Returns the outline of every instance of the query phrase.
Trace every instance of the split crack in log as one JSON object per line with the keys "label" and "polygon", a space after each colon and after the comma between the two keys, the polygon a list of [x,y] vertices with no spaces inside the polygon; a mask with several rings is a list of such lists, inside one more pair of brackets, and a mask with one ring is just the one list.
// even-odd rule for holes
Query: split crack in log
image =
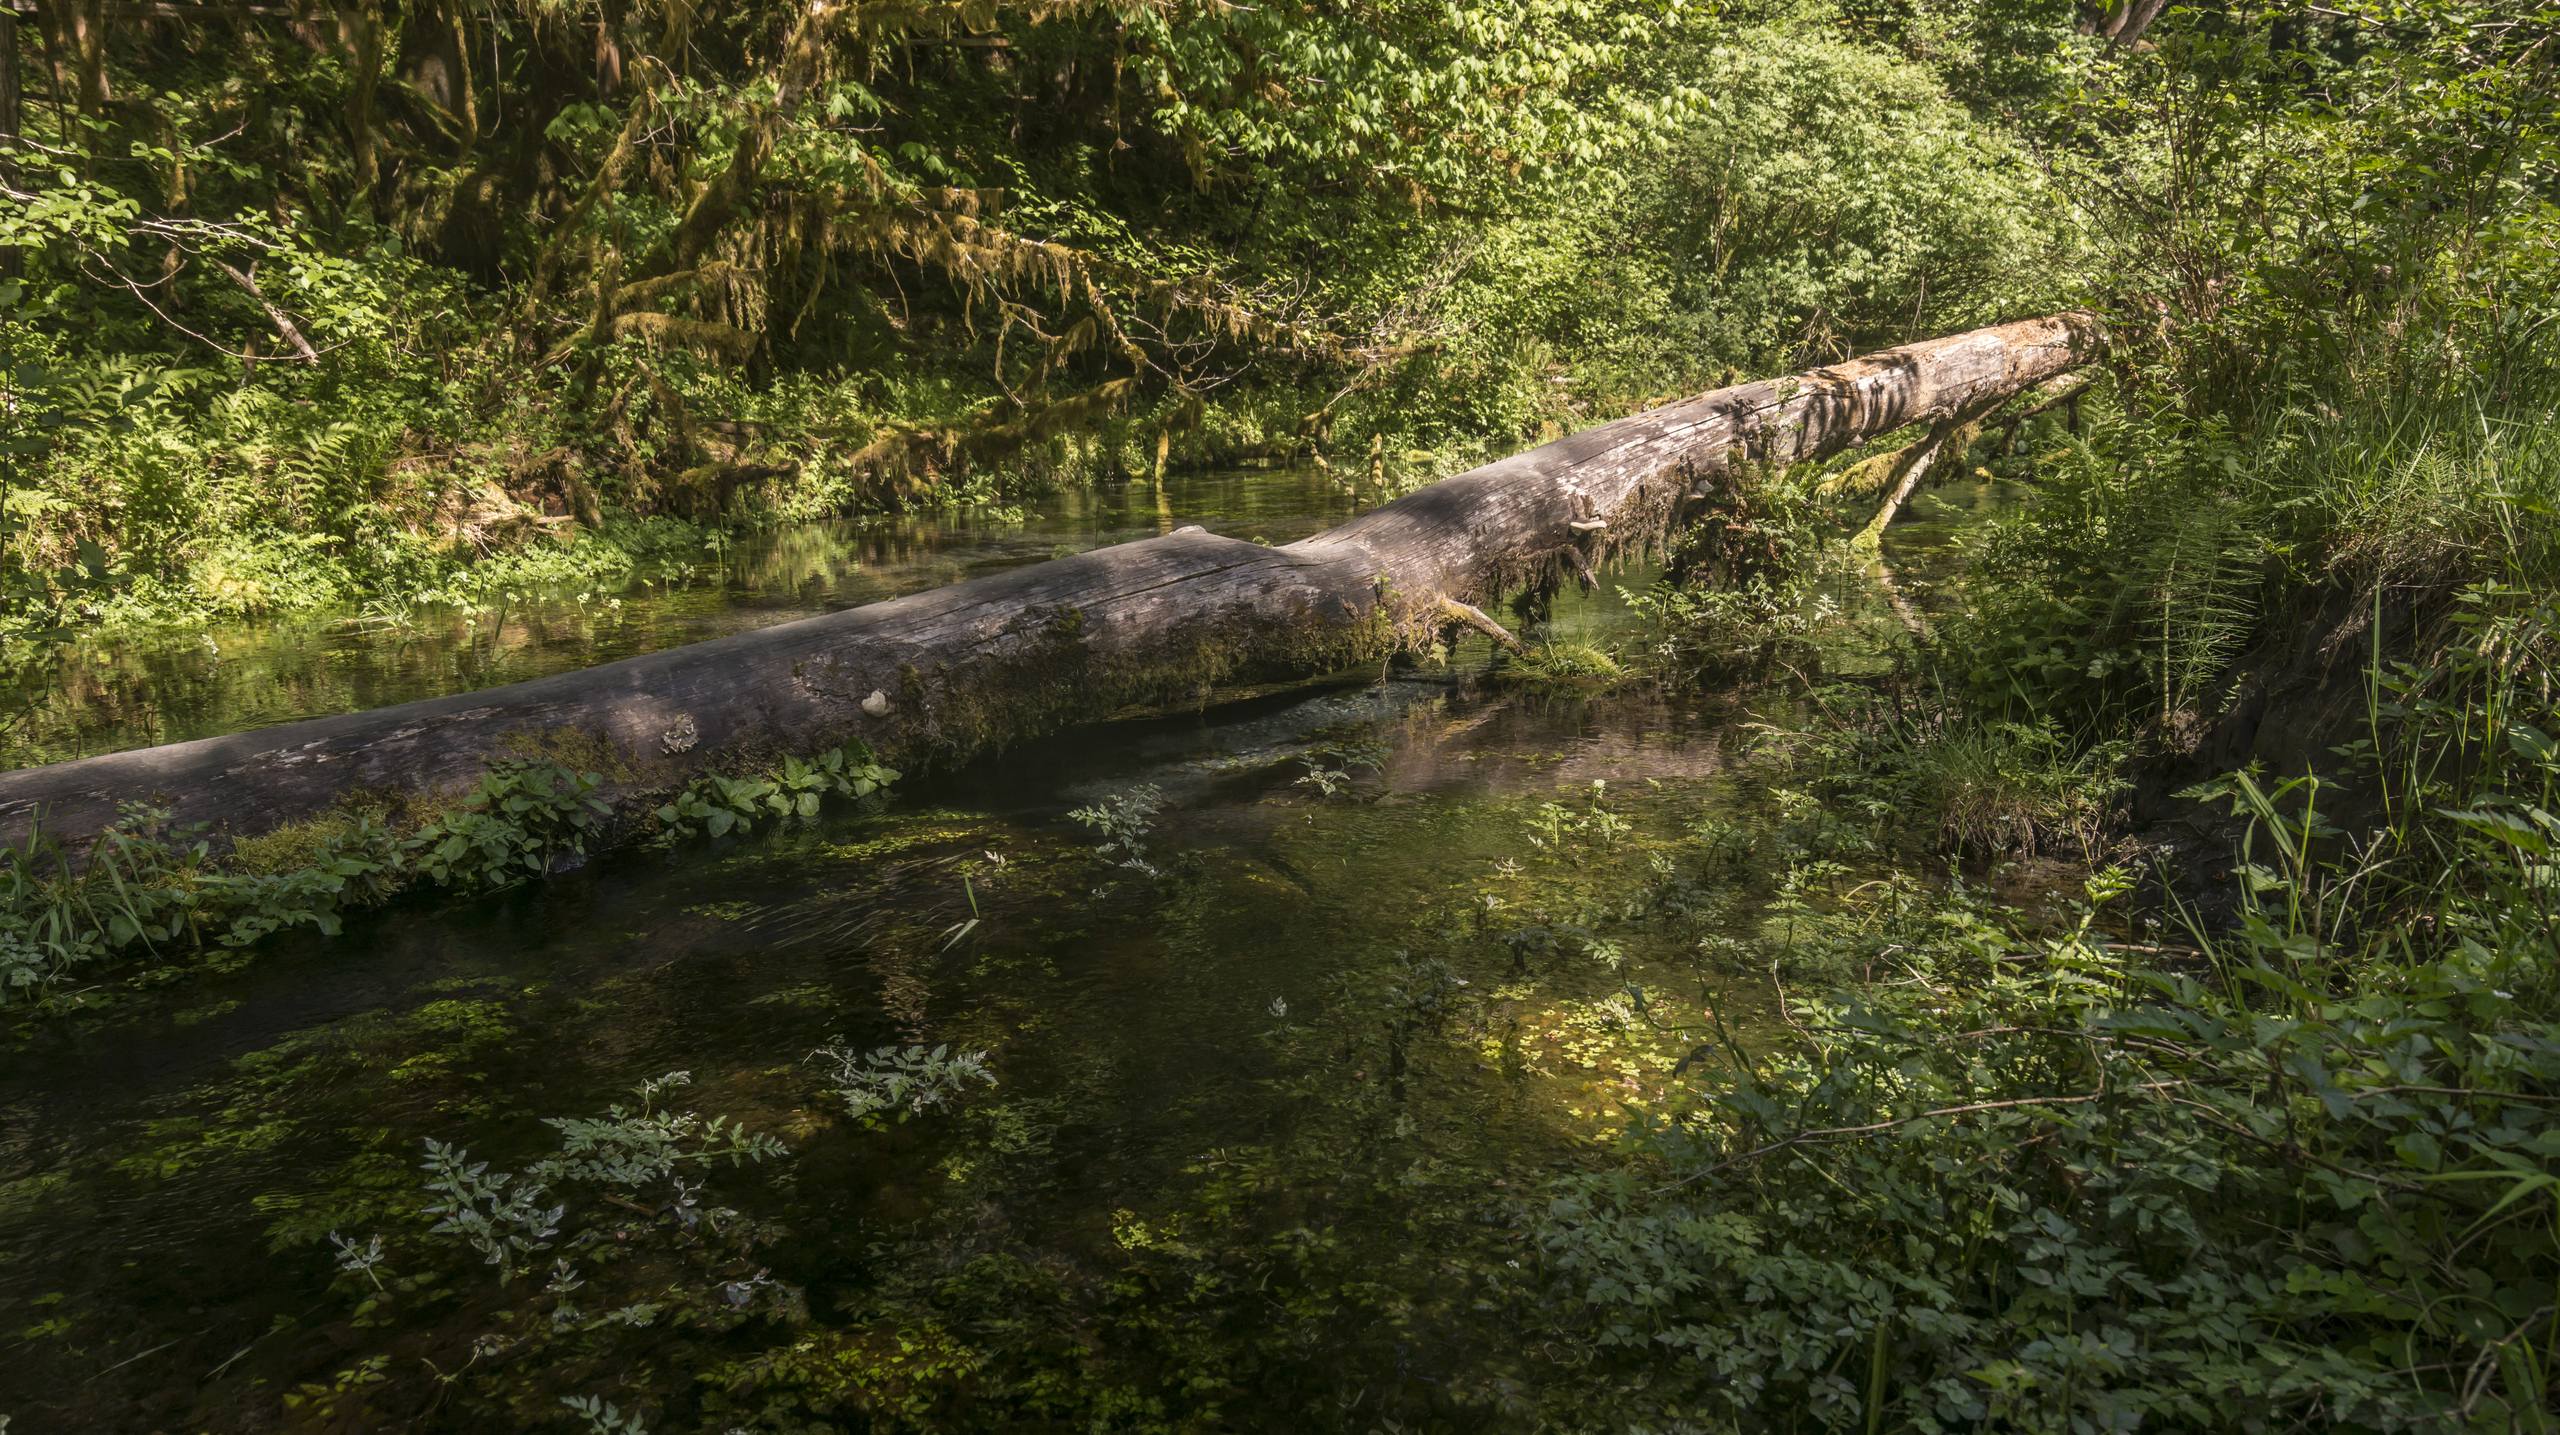
{"label": "split crack in log", "polygon": [[34,825],[75,843],[106,829],[124,802],[149,802],[236,839],[322,815],[348,800],[433,806],[470,787],[496,762],[545,758],[599,773],[617,802],[668,789],[703,771],[731,771],[856,740],[895,763],[952,758],[1136,704],[1202,700],[1218,684],[1316,675],[1426,642],[1453,614],[1565,564],[1587,569],[1586,542],[1621,550],[1656,536],[1684,506],[1679,497],[1744,464],[1816,460],[1912,424],[1971,414],[2093,361],[2104,343],[2095,319],[2069,313],[1976,330],[1777,379],[1726,387],[1597,427],[1428,486],[1310,538],[1275,548],[1189,529],[856,608],[509,686],[0,774],[0,841],[22,841]]}

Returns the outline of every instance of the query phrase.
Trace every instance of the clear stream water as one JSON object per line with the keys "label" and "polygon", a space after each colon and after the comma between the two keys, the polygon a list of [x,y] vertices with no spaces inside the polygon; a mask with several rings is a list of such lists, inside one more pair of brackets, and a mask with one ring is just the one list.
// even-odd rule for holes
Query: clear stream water
{"label": "clear stream water", "polygon": [[1362,506],[1341,478],[1315,469],[1242,469],[1167,478],[1167,482],[1064,490],[1021,506],[1021,521],[1004,521],[977,510],[931,511],[798,525],[739,537],[680,571],[643,572],[587,590],[543,592],[478,611],[426,610],[399,622],[349,613],[325,613],[169,635],[84,642],[70,650],[49,694],[0,694],[0,700],[40,699],[16,745],[49,760],[207,736],[515,682],[933,588],[1069,553],[1158,535],[1193,522],[1236,536],[1288,543],[1340,522]]}
{"label": "clear stream water", "polygon": [[[1206,712],[1094,727],[897,789],[888,803],[742,841],[615,857],[570,876],[480,901],[406,904],[118,998],[92,1017],[0,1028],[0,1414],[31,1431],[590,1429],[563,1398],[607,1399],[651,1430],[1528,1428],[1571,1408],[1568,1362],[1536,1344],[1554,1299],[1536,1239],[1548,1182],[1621,1164],[1622,1132],[1706,1031],[1768,1021],[1771,993],[1701,955],[1757,924],[1747,855],[1756,811],[1733,708],[1645,695],[1566,696],[1502,683],[1472,648],[1443,668],[1351,676]],[[847,604],[1190,522],[1281,542],[1337,521],[1349,504],[1322,476],[1269,472],[1060,500],[1029,524],[828,525],[731,554],[717,582],[526,606],[471,631],[364,632],[318,625],[222,636],[219,666],[172,654],[96,657],[62,728],[99,747],[211,732],[518,677]],[[510,1282],[425,1216],[420,1156],[431,1138],[513,1171],[560,1146],[544,1118],[600,1115],[644,1078],[683,1071],[657,1108],[726,1115],[788,1144],[789,1155],[629,1190],[563,1184],[560,1234]],[[832,1040],[986,1051],[995,1082],[906,1122],[854,1121],[809,1053]],[[1109,864],[1067,812],[1147,783],[1162,792],[1144,872]],[[1556,637],[1632,641],[1616,592],[1561,603]],[[1945,505],[1892,540],[1914,562],[1949,530]],[[384,1249],[372,1272],[341,1272],[332,1233]]]}

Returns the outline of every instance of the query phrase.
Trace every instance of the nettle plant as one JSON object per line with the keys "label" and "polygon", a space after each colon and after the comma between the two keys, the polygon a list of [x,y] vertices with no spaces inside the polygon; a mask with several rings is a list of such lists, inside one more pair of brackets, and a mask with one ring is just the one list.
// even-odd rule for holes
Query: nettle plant
{"label": "nettle plant", "polygon": [[867,748],[856,746],[831,749],[811,759],[786,758],[778,768],[761,774],[736,777],[708,775],[696,779],[657,810],[661,843],[669,844],[699,835],[715,838],[745,833],[767,820],[814,818],[827,796],[868,798],[899,779],[901,773],[876,762]]}
{"label": "nettle plant", "polygon": [[599,794],[603,778],[550,763],[508,763],[492,769],[456,809],[430,820],[407,843],[418,872],[439,884],[466,889],[493,889],[512,885],[547,872],[559,859],[584,857],[589,840],[612,814],[612,804]]}
{"label": "nettle plant", "polygon": [[[237,851],[219,854],[205,825],[174,826],[166,810],[134,804],[83,854],[39,829],[14,846],[0,847],[0,1005],[34,996],[71,972],[116,957],[168,961],[209,947],[242,948],[280,931],[301,926],[334,937],[348,912],[379,904],[405,888],[425,884],[463,892],[499,891],[571,865],[616,837],[617,808],[604,794],[604,776],[548,762],[509,762],[490,770],[471,793],[403,838],[373,811],[328,820],[286,867],[258,871]],[[656,810],[660,841],[744,833],[775,819],[810,819],[829,797],[871,798],[901,777],[856,745],[784,761],[761,774],[700,776]]]}
{"label": "nettle plant", "polygon": [[304,865],[280,873],[228,871],[215,860],[203,825],[174,828],[165,809],[131,804],[81,859],[40,829],[0,854],[0,1003],[31,994],[77,969],[106,959],[138,953],[156,958],[212,946],[240,948],[287,927],[306,926],[330,936],[339,931],[345,910],[379,901],[402,881],[403,855],[399,842],[378,821],[360,817],[318,845]]}

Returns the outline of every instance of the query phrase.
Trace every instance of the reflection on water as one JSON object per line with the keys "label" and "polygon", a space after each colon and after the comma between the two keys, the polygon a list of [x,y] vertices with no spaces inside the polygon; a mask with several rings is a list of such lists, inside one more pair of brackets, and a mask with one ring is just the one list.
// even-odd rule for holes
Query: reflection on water
{"label": "reflection on water", "polygon": [[[377,913],[332,942],[285,942],[240,973],[199,976],[8,1050],[0,1097],[0,1408],[31,1430],[555,1428],[559,1396],[602,1392],[651,1415],[648,1428],[1010,1428],[1024,1387],[1072,1389],[1086,1429],[1119,1399],[1163,1404],[1169,1428],[1294,1429],[1367,1415],[1426,1418],[1513,1357],[1491,1303],[1523,1300],[1530,1204],[1547,1175],[1605,1162],[1631,1093],[1668,1070],[1690,1039],[1630,1025],[1620,990],[1644,982],[1664,1023],[1751,1022],[1765,997],[1699,966],[1698,934],[1739,920],[1718,908],[1660,917],[1641,896],[1677,865],[1689,825],[1733,806],[1721,712],[1639,695],[1583,701],[1482,683],[1472,649],[1453,666],[1071,733],[901,793],[887,814],[844,813],[761,841],[622,859],[498,899]],[[643,1075],[691,1072],[684,1105],[736,1115],[794,1146],[780,1170],[721,1174],[712,1190],[772,1225],[756,1261],[806,1300],[797,1322],[761,1318],[717,1341],[679,1323],[615,1331],[611,1373],[561,1346],[439,1385],[539,1282],[504,1295],[472,1255],[448,1262],[424,1233],[416,1153],[430,1136],[515,1169],[545,1145],[538,1117],[600,1110]],[[765,1369],[783,1351],[939,1331],[977,1343],[977,1363],[899,1373],[933,1421],[766,1426],[702,1405],[714,1370]],[[1002,1083],[950,1117],[869,1132],[833,1117],[803,1057],[831,1037],[986,1048]],[[1148,879],[1099,861],[1065,811],[1144,781],[1165,793]],[[368,1291],[333,1272],[330,1231],[389,1232],[402,1287],[351,1324]],[[1540,803],[1588,805],[1599,782],[1624,828],[1571,852],[1523,842]],[[665,1269],[627,1270],[573,1251],[597,1291],[662,1300]],[[1506,946],[1496,930],[1588,923],[1610,950]],[[1608,594],[1563,603],[1561,633],[1595,637],[1617,620]],[[851,1400],[883,1374],[837,1359],[827,1398]],[[1312,762],[1348,769],[1352,787],[1329,799],[1299,780]],[[1413,1015],[1418,971],[1437,982],[1428,1021]],[[1017,1284],[1037,1274],[1045,1304],[1023,1310]],[[1202,1332],[1158,1351],[1166,1319]]]}
{"label": "reflection on water", "polygon": [[510,683],[903,595],[1074,552],[1150,537],[1195,523],[1232,536],[1283,544],[1319,531],[1358,511],[1352,492],[1334,476],[1308,468],[1219,472],[1058,493],[1028,505],[1022,522],[1002,522],[975,511],[929,512],[798,525],[741,536],[682,573],[636,574],[616,587],[540,595],[475,613],[432,612],[395,624],[337,613],[82,645],[55,678],[55,689],[1,755],[12,766],[208,736]]}
{"label": "reflection on water", "polygon": [[[1070,553],[1155,536],[1194,522],[1230,536],[1286,543],[1333,526],[1365,506],[1338,476],[1313,469],[1223,471],[1054,494],[1029,506],[1020,522],[1003,522],[969,510],[794,525],[745,535],[682,572],[634,574],[616,587],[536,595],[477,612],[424,612],[399,623],[335,613],[81,644],[53,676],[29,719],[0,743],[0,769],[209,736],[511,683],[921,591]],[[1922,493],[1890,534],[1887,553],[1924,607],[1933,580],[1950,569],[1952,535],[1999,502],[1998,485],[1963,480]],[[1624,575],[1610,586],[1640,585],[1644,575]]]}
{"label": "reflection on water", "polygon": [[[0,1053],[0,1410],[25,1430],[565,1429],[561,1397],[606,1396],[656,1429],[1531,1429],[1573,1424],[1579,1369],[1540,1364],[1529,1334],[1555,1302],[1535,1242],[1549,1177],[1612,1164],[1617,1136],[1706,1030],[1756,1034],[1772,1019],[1767,989],[1710,956],[1760,932],[1769,875],[1701,856],[1778,846],[1734,753],[1737,715],[1706,698],[1560,697],[1482,680],[1489,650],[1473,640],[1451,659],[1178,716],[1086,727],[899,791],[886,813],[842,812],[752,841],[613,857],[584,872],[483,901],[401,906],[115,1003],[97,1017],[19,1032]],[[831,526],[776,535],[699,588],[628,593],[619,616],[557,606],[508,616],[499,638],[268,633],[263,679],[184,672],[174,657],[104,667],[182,735],[509,678],[844,605],[1195,520],[1277,542],[1326,525],[1346,506],[1316,479],[1274,475],[1171,486],[1101,496],[1033,527]],[[552,1334],[539,1276],[502,1289],[476,1257],[426,1233],[418,1152],[433,1137],[515,1170],[554,1143],[541,1118],[601,1111],[647,1075],[690,1072],[680,1106],[736,1116],[794,1148],[776,1167],[713,1173],[710,1194],[758,1223],[750,1269],[795,1293],[791,1309]],[[930,1121],[866,1131],[829,1104],[805,1056],[828,1039],[985,1048],[1001,1085]],[[638,1255],[575,1247],[591,1308],[679,1299],[692,1237],[646,1204],[609,1217]],[[1068,810],[1149,783],[1164,795],[1149,878],[1100,861]],[[1632,574],[1560,602],[1550,637],[1623,643]],[[1971,493],[1895,530],[1888,553],[1924,576]],[[330,1233],[390,1238],[385,1290],[336,1270]],[[93,707],[86,730],[139,741]],[[1348,782],[1333,796],[1304,780],[1318,766]]]}

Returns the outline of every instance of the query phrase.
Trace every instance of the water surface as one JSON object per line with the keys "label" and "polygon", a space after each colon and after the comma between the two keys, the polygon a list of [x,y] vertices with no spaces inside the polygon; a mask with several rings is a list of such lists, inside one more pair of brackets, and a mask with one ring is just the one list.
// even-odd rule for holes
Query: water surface
{"label": "water surface", "polygon": [[[1699,938],[1742,921],[1685,854],[1693,826],[1735,807],[1722,714],[1643,698],[1564,698],[1428,671],[1078,734],[769,839],[622,858],[518,894],[373,914],[338,940],[282,944],[233,974],[201,973],[93,1019],[21,1035],[0,1080],[0,1408],[25,1430],[574,1428],[557,1401],[595,1393],[665,1429],[1295,1429],[1474,1413],[1528,1421],[1535,1374],[1509,1345],[1535,1308],[1537,1194],[1550,1176],[1604,1165],[1624,1124],[1710,1018],[1749,1025],[1767,1003],[1755,986],[1702,964]],[[422,1143],[447,1141],[512,1171],[557,1144],[542,1118],[599,1114],[647,1076],[690,1073],[667,1101],[779,1136],[790,1155],[707,1177],[722,1235],[680,1229],[666,1183],[564,1198],[577,1239],[531,1259],[572,1261],[581,1289],[556,1296],[542,1272],[507,1281],[423,1217]],[[998,1084],[914,1121],[867,1130],[830,1095],[810,1052],[831,1041],[984,1050]],[[1114,865],[1064,813],[1148,783],[1164,795],[1141,871]],[[381,1288],[338,1270],[332,1235],[387,1238]],[[576,1325],[648,1305],[649,1324]]]}
{"label": "water surface", "polygon": [[[18,1431],[599,1429],[562,1400],[607,1400],[651,1431],[1569,1428],[1591,1394],[1642,1369],[1547,1346],[1562,1288],[1538,1240],[1552,1180],[1607,1170],[1690,1050],[1772,1021],[1766,980],[1730,959],[1764,930],[1773,820],[1740,753],[1750,715],[1717,700],[1524,689],[1474,641],[1449,657],[1197,712],[1090,727],[750,840],[625,854],[539,886],[472,901],[411,902],[123,997],[89,1018],[9,1029],[0,1061],[0,1410]],[[1125,493],[1056,528],[936,531],[906,547],[862,528],[780,536],[739,578],[624,601],[645,618],[511,616],[507,645],[268,632],[271,679],[157,687],[149,661],[126,670],[164,719],[211,729],[530,672],[815,611],[1212,514],[1133,514]],[[561,1147],[552,1119],[637,1110],[636,1082],[681,1071],[650,1108],[734,1119],[790,1148],[763,1161],[630,1182],[559,1182],[560,1229],[508,1279],[429,1215],[428,1141],[513,1173]],[[856,1119],[811,1053],[842,1045],[982,1051],[996,1081],[905,1121]],[[1218,500],[1276,542],[1332,521],[1303,476],[1265,475]],[[1561,602],[1550,637],[1624,647],[1640,638],[1622,598],[1639,573]],[[1136,868],[1068,814],[1145,789],[1161,799]],[[1923,506],[1888,553],[1922,586],[1963,504]],[[99,742],[137,741],[106,709],[82,709]]]}
{"label": "water surface", "polygon": [[1348,484],[1318,469],[1287,468],[1224,471],[1058,492],[1012,510],[952,509],[791,525],[713,540],[696,561],[676,568],[635,572],[607,585],[529,592],[478,610],[423,609],[395,616],[328,612],[75,644],[41,693],[0,693],[10,709],[32,700],[33,712],[0,752],[8,767],[203,737],[515,682],[883,600],[1089,549],[1156,536],[1195,522],[1231,536],[1285,544],[1338,523],[1363,507]]}

